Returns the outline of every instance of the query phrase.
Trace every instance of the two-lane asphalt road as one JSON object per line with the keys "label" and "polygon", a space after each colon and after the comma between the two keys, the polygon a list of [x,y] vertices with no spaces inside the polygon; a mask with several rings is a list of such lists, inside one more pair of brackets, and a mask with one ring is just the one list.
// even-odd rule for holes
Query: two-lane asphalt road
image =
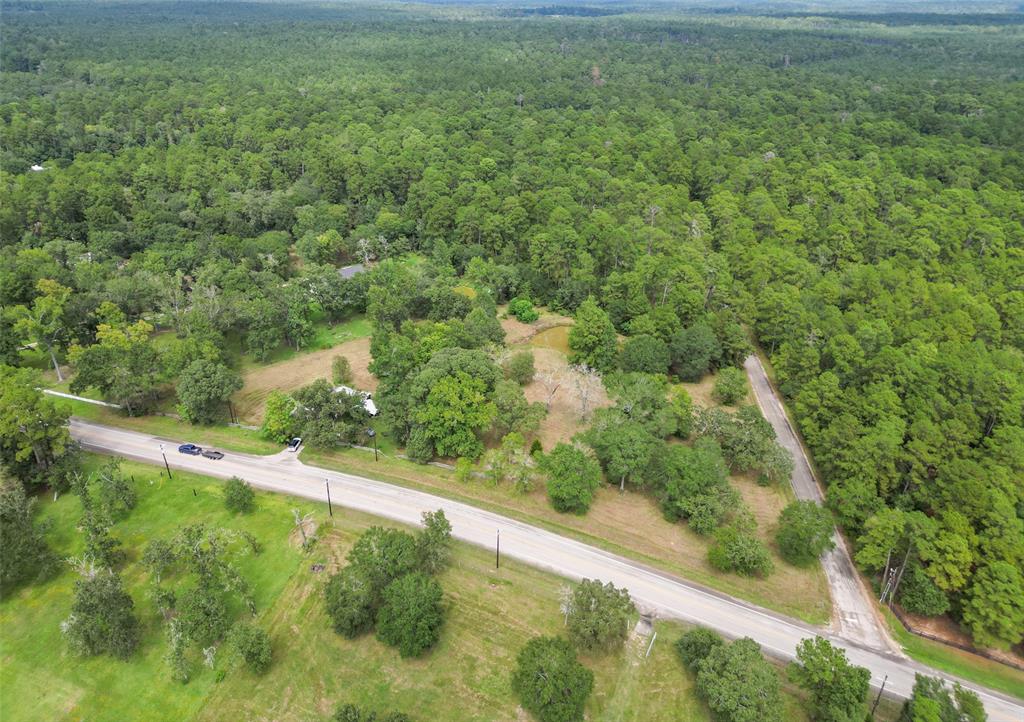
{"label": "two-lane asphalt road", "polygon": [[[333,503],[409,524],[419,524],[422,512],[442,508],[452,525],[453,537],[492,549],[500,529],[502,554],[573,579],[596,578],[627,588],[638,604],[664,617],[707,625],[731,637],[750,636],[776,657],[792,659],[799,640],[819,633],[846,648],[852,662],[869,668],[876,688],[887,677],[886,691],[904,697],[910,694],[916,672],[938,674],[923,665],[847,641],[830,633],[712,591],[572,539],[458,502],[357,476],[307,466],[287,452],[263,457],[230,452],[219,462],[180,454],[175,450],[180,440],[165,439],[72,419],[71,434],[86,448],[163,466],[159,444],[164,443],[171,467],[223,478],[237,476],[260,488],[326,502],[326,480],[330,481]],[[1024,702],[965,683],[980,694],[992,720],[1000,722],[1024,722]],[[187,440],[203,444],[201,436]]]}

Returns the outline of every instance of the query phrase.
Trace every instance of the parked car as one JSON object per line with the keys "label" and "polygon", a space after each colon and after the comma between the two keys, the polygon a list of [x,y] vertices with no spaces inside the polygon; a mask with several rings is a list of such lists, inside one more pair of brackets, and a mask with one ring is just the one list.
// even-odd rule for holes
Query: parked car
{"label": "parked car", "polygon": [[199,446],[191,443],[187,443],[179,446],[178,449],[179,453],[190,455],[200,455],[203,453],[203,449]]}
{"label": "parked car", "polygon": [[297,452],[300,447],[302,443],[302,439],[299,437],[295,437],[288,442],[287,446],[287,450],[291,452]]}
{"label": "parked car", "polygon": [[208,459],[215,460],[219,460],[224,458],[224,453],[214,450],[205,450],[202,452],[202,456]]}

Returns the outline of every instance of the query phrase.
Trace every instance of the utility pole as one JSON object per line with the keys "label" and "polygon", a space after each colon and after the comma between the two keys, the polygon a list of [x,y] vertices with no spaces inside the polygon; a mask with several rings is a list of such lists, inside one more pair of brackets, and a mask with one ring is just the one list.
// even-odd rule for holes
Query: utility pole
{"label": "utility pole", "polygon": [[169,479],[172,479],[171,472],[169,466],[164,449],[165,449],[164,444],[161,443],[160,446],[161,453],[163,458]]}
{"label": "utility pole", "polygon": [[373,441],[375,458],[375,462],[379,461],[378,460],[378,452],[376,440],[376,434],[375,430],[371,428],[367,428],[366,433]]}
{"label": "utility pole", "polygon": [[501,529],[497,530],[496,543],[496,569],[500,569],[500,530]]}
{"label": "utility pole", "polygon": [[333,511],[331,501],[329,485],[329,480],[325,479],[325,483],[327,492],[327,498],[329,509],[329,514],[332,519],[333,517]]}
{"label": "utility pole", "polygon": [[879,692],[873,705],[871,711],[871,716],[873,720],[874,718],[875,711],[879,703],[887,681],[887,675],[884,676],[883,682],[880,688]]}

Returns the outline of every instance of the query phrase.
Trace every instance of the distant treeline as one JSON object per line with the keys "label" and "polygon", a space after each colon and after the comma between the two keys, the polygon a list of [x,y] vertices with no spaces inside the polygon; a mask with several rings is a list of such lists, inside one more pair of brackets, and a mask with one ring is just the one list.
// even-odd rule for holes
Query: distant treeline
{"label": "distant treeline", "polygon": [[602,7],[567,5],[555,5],[551,6],[522,8],[512,8],[501,13],[510,17],[520,17],[536,15],[547,16],[562,16],[595,17],[617,15],[632,11],[632,9],[624,6],[616,7]]}
{"label": "distant treeline", "polygon": [[[921,13],[901,12],[894,13],[763,13],[772,17],[787,18],[824,17],[857,22],[875,23],[891,26],[928,25],[951,26],[1008,26],[1024,24],[1024,12],[1006,13]],[[733,9],[719,9],[714,12],[723,14],[727,13],[750,14],[741,10]],[[1022,5],[1018,10],[1024,10]]]}

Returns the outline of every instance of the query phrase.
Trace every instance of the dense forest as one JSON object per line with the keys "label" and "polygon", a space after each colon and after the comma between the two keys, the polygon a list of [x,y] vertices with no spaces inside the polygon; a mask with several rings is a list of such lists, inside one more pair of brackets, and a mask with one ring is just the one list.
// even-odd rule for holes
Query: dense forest
{"label": "dense forest", "polygon": [[[479,456],[472,418],[459,427],[433,408],[496,395],[502,376],[479,349],[494,333],[494,307],[518,298],[571,316],[596,335],[575,342],[578,359],[603,372],[614,366],[618,333],[631,370],[693,377],[743,361],[750,332],[767,354],[828,489],[830,505],[855,545],[857,560],[909,609],[961,619],[980,645],[1009,646],[1024,637],[1024,96],[1024,32],[1017,16],[952,24],[893,17],[603,15],[509,17],[481,7],[419,9],[229,3],[44,3],[7,3],[0,66],[0,361],[17,367],[28,343],[76,367],[72,390],[95,388],[136,414],[153,407],[159,387],[189,374],[193,384],[232,385],[207,365],[224,363],[225,339],[238,339],[254,358],[309,343],[315,314],[338,320],[366,310],[374,325],[374,364],[385,423],[414,458]],[[60,459],[4,448],[4,460],[24,481],[59,484]],[[373,263],[373,272],[343,280],[336,266]],[[152,345],[154,326],[175,330],[173,344]]]}

